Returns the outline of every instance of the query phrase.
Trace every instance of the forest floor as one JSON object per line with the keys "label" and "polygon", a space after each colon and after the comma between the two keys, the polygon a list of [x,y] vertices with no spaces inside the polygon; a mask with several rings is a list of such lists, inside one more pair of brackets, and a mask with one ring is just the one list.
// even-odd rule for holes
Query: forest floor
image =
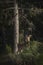
{"label": "forest floor", "polygon": [[[2,55],[0,55],[0,65],[22,65],[22,63],[21,64],[19,63],[19,64],[17,64],[16,60],[19,58],[19,56],[16,57],[17,59],[15,59],[15,55],[11,53],[8,54],[2,54]],[[35,49],[35,45],[36,45],[36,43],[40,44],[40,46],[39,46],[39,53],[40,53],[40,57],[38,61],[38,65],[40,65],[41,62],[41,65],[43,65],[43,51],[42,50],[43,50],[43,43],[37,42],[37,41],[34,41],[33,45],[34,44],[34,46],[33,49]],[[26,58],[23,59],[28,59],[27,56],[25,56],[25,53],[24,55]],[[26,51],[26,54],[28,51]],[[19,59],[19,62],[21,59]],[[35,65],[34,63],[33,65]],[[29,64],[32,65],[32,64]],[[27,62],[26,60],[25,60]],[[27,65],[25,64],[25,65]],[[35,44],[34,43],[35,43]],[[26,47],[25,47],[26,48]],[[29,52],[30,53],[30,52]],[[36,52],[35,52],[36,53]],[[18,58],[17,57],[18,57]]]}

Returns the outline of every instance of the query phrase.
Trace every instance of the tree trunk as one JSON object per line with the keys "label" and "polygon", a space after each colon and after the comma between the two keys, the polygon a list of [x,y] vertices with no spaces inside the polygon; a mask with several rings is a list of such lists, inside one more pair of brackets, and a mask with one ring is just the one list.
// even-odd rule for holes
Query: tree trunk
{"label": "tree trunk", "polygon": [[16,0],[14,0],[14,53],[17,53],[18,52],[18,48],[19,38],[19,19],[18,16],[19,18],[18,13],[18,6],[16,2]]}

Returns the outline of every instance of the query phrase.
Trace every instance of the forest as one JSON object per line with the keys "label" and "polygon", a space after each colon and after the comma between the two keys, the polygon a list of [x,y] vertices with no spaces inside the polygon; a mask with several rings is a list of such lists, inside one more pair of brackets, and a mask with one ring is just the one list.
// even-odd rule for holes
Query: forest
{"label": "forest", "polygon": [[0,65],[41,65],[39,64],[43,65],[43,0],[0,0]]}

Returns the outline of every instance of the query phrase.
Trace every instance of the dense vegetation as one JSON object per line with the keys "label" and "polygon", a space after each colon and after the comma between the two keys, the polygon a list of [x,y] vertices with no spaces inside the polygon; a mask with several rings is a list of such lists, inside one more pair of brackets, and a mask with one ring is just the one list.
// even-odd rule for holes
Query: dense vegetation
{"label": "dense vegetation", "polygon": [[[14,54],[13,52],[14,44],[14,24],[13,17],[15,17],[14,14],[14,2],[15,0],[14,1],[10,0],[6,1],[8,0],[0,0],[0,65],[41,65],[39,64],[43,65],[43,1],[37,0],[17,0],[18,5],[19,17],[19,34],[20,32],[19,37],[19,45],[18,43],[19,50],[18,54]],[[25,36],[28,32],[29,24],[31,21],[33,25],[32,32],[32,39],[30,40],[30,44],[27,44],[25,41]],[[21,48],[23,51],[24,52],[21,52]]]}

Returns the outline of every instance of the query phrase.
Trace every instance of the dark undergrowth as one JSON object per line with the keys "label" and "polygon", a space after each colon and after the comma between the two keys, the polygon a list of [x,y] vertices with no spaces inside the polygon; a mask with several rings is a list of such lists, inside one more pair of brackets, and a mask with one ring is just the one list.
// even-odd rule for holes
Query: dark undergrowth
{"label": "dark undergrowth", "polygon": [[30,46],[24,47],[23,52],[18,53],[20,54],[15,54],[9,53],[6,55],[7,54],[3,55],[5,54],[0,55],[0,65],[41,65],[39,64],[43,65],[43,50],[42,52],[43,48],[43,43],[37,42],[38,41],[33,41],[32,43],[31,41],[31,46],[29,47]]}

